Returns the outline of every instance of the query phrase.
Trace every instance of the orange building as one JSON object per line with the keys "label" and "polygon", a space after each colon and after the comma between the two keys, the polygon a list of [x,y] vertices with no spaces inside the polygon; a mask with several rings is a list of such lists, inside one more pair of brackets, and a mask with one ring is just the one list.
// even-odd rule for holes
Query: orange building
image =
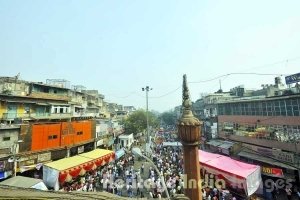
{"label": "orange building", "polygon": [[43,150],[52,149],[63,147],[67,147],[72,146],[86,142],[90,141],[93,137],[92,130],[93,130],[92,126],[93,124],[91,120],[87,120],[83,121],[61,122],[54,123],[36,124],[32,124],[32,130],[31,151]]}

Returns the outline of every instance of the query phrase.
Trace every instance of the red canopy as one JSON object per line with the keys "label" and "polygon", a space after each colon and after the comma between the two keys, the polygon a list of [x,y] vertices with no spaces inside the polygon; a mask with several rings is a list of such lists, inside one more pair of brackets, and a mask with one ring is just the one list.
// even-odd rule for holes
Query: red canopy
{"label": "red canopy", "polygon": [[219,177],[223,177],[237,185],[242,185],[246,192],[246,194],[250,195],[254,193],[258,188],[261,181],[261,175],[260,166],[246,163],[239,161],[233,159],[229,157],[223,155],[211,153],[199,150],[199,157],[200,165],[207,171]]}
{"label": "red canopy", "polygon": [[201,164],[204,165],[217,169],[220,171],[228,173],[232,175],[234,175],[240,178],[246,178],[259,168],[260,170],[260,166],[246,163],[232,159],[232,158],[218,154],[211,153],[200,150],[199,151],[199,159]]}

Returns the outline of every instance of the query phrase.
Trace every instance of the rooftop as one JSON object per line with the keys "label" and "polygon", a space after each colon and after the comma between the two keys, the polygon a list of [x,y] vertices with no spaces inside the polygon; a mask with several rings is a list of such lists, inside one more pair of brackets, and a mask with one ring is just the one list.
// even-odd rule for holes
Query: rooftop
{"label": "rooftop", "polygon": [[[38,200],[46,199],[53,199],[62,200],[60,199],[69,200],[82,200],[86,199],[88,200],[92,199],[103,200],[128,200],[129,198],[122,197],[114,195],[110,193],[104,192],[62,192],[48,191],[44,191],[28,188],[24,188],[0,185],[0,199],[40,199]],[[146,200],[146,198],[142,199]]]}

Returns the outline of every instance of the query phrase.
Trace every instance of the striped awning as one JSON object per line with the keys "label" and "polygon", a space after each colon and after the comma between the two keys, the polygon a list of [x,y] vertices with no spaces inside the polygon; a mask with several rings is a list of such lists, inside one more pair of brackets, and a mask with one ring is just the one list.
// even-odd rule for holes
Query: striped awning
{"label": "striped awning", "polygon": [[71,157],[58,160],[44,165],[45,166],[56,170],[59,171],[59,182],[68,182],[80,175],[83,175],[88,171],[95,169],[99,166],[102,166],[114,160],[115,158],[115,154],[113,151],[102,149],[95,149],[95,150],[85,153],[80,154],[76,156]]}

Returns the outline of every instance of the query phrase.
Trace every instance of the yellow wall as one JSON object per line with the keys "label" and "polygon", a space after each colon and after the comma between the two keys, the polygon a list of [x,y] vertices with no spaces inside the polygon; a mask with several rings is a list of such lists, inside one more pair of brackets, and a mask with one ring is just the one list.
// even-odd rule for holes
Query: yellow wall
{"label": "yellow wall", "polygon": [[6,110],[7,108],[4,102],[0,102],[0,117],[2,118],[3,117],[3,113],[6,113]]}
{"label": "yellow wall", "polygon": [[[0,118],[2,118],[4,113],[7,113],[7,103],[5,102],[0,102]],[[20,103],[15,104],[17,105],[17,112],[18,116],[23,114],[24,112],[25,114],[25,108],[24,104]]]}
{"label": "yellow wall", "polygon": [[21,114],[25,113],[24,106],[24,104],[17,104],[17,114]]}

